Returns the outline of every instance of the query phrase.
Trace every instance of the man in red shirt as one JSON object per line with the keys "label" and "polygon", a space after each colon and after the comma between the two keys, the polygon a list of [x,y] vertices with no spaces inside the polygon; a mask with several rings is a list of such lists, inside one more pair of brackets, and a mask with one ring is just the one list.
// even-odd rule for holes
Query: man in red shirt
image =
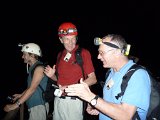
{"label": "man in red shirt", "polygon": [[[60,25],[58,31],[59,38],[61,43],[63,44],[65,49],[61,52],[58,54],[57,61],[56,66],[55,64],[52,68],[48,65],[45,69],[45,74],[49,77],[56,81],[59,86],[59,88],[62,92],[62,95],[59,97],[55,97],[54,104],[53,120],[83,120],[83,101],[77,97],[66,96],[64,90],[68,85],[74,84],[79,82],[81,78],[84,78],[83,75],[81,68],[76,62],[76,58],[75,53],[79,46],[75,43],[77,43],[77,36],[78,34],[77,29],[75,25],[69,22],[65,22]],[[90,52],[86,49],[82,48],[81,54],[83,61],[83,67],[85,75],[85,77],[84,82],[88,84],[90,86],[96,83],[97,81],[95,74],[95,70],[92,61]],[[58,72],[57,73],[57,74],[54,73]]]}

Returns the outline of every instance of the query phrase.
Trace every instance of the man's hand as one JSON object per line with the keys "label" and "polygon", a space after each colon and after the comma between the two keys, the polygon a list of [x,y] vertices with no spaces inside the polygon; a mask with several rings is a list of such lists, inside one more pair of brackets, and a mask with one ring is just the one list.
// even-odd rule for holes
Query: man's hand
{"label": "man's hand", "polygon": [[69,85],[66,89],[65,87],[65,92],[66,92],[68,96],[77,96],[84,100],[88,102],[90,102],[95,96],[90,90],[88,85],[84,82],[83,81],[82,79],[81,79],[79,84],[77,84]]}
{"label": "man's hand", "polygon": [[86,111],[89,113],[87,114],[94,115],[98,115],[99,113],[100,112],[89,104],[88,105]]}
{"label": "man's hand", "polygon": [[4,107],[4,111],[7,112],[12,111],[10,110],[14,110],[19,107],[18,106],[17,104],[8,104]]}
{"label": "man's hand", "polygon": [[14,94],[13,97],[13,102],[14,102],[19,99],[22,95],[23,94]]}
{"label": "man's hand", "polygon": [[47,65],[44,70],[44,72],[50,79],[55,73],[55,69],[56,71],[55,66],[54,64],[52,68],[48,65]]}

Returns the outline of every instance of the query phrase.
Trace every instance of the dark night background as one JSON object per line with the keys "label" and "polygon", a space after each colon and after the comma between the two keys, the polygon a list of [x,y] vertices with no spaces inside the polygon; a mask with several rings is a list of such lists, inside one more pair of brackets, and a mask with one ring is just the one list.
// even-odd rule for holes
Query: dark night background
{"label": "dark night background", "polygon": [[[94,37],[102,37],[109,33],[113,33],[120,34],[126,39],[126,41],[132,45],[130,54],[135,56],[139,58],[139,63],[149,68],[156,76],[160,76],[159,66],[160,68],[159,59],[159,43],[158,38],[155,36],[158,36],[157,23],[158,25],[158,18],[157,8],[153,2],[147,1],[135,2],[137,1],[123,2],[112,2],[108,3],[106,0],[106,4],[100,7],[99,4],[90,8],[88,7],[92,5],[87,6],[83,5],[79,8],[77,5],[75,6],[65,6],[61,4],[41,3],[40,2],[35,4],[27,3],[10,3],[4,4],[2,11],[1,18],[1,61],[1,75],[3,79],[1,79],[0,88],[0,117],[4,116],[3,115],[3,107],[6,101],[6,97],[14,93],[18,93],[23,91],[26,85],[26,66],[21,58],[22,53],[20,52],[21,48],[18,47],[18,43],[23,43],[23,44],[31,42],[37,43],[41,46],[43,55],[50,65],[54,64],[56,60],[56,56],[59,50],[63,48],[58,39],[57,30],[59,26],[62,22],[68,21],[72,22],[77,26],[79,35],[79,39],[78,43],[82,46],[86,48],[91,51],[93,62],[95,67],[98,80],[103,80],[106,69],[103,69],[101,62],[97,58],[97,51],[98,47],[93,45],[93,41]],[[54,7],[59,6],[58,9]],[[76,11],[82,11],[80,13]]]}

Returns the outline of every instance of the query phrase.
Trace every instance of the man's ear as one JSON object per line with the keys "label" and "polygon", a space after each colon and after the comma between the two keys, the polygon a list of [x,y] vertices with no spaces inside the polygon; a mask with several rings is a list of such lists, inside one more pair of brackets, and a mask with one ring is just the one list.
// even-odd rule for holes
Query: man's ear
{"label": "man's ear", "polygon": [[118,55],[123,54],[121,50],[120,49],[116,49],[114,52],[115,55],[116,53],[116,56],[120,56]]}

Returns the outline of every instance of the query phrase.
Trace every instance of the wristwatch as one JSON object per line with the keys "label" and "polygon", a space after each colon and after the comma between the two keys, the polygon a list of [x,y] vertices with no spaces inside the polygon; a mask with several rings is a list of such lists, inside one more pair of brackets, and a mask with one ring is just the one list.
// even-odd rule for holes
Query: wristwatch
{"label": "wristwatch", "polygon": [[91,105],[94,106],[97,104],[97,100],[99,97],[97,94],[90,102]]}
{"label": "wristwatch", "polygon": [[18,99],[16,102],[16,104],[19,108],[21,105],[21,104]]}

